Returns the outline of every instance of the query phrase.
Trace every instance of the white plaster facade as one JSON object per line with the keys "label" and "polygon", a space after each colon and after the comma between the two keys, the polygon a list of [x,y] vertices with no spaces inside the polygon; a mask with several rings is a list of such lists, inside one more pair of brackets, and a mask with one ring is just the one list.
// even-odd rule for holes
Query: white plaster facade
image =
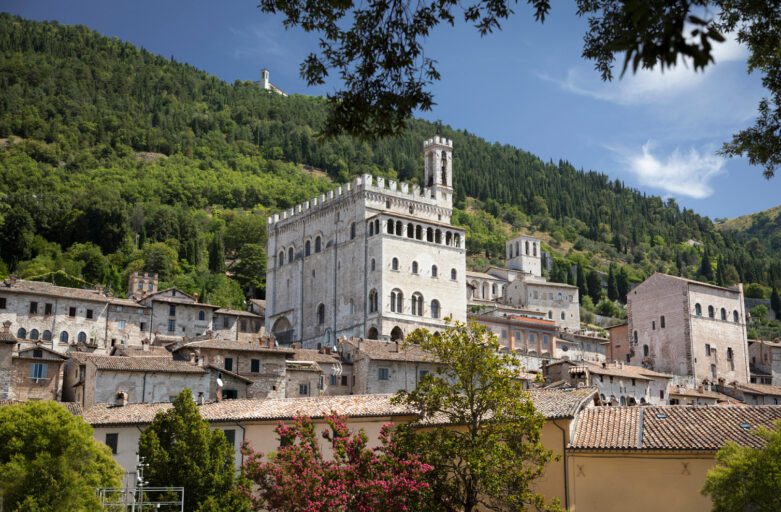
{"label": "white plaster facade", "polygon": [[452,141],[438,136],[424,143],[425,179],[427,186],[423,188],[367,175],[269,219],[266,306],[266,325],[282,345],[301,340],[303,347],[334,346],[337,337],[398,338],[421,326],[434,330],[444,328],[446,316],[463,322],[466,318],[464,230],[451,225],[452,203]]}

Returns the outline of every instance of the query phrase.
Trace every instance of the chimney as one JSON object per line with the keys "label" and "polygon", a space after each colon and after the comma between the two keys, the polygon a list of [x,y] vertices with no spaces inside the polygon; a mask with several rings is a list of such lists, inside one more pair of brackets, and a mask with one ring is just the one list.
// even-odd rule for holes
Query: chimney
{"label": "chimney", "polygon": [[400,343],[398,339],[397,341],[396,339],[395,344],[396,353],[399,353],[400,351]]}
{"label": "chimney", "polygon": [[204,363],[204,359],[203,356],[199,355],[197,355],[197,359],[196,360],[197,364],[199,367],[203,367]]}
{"label": "chimney", "polygon": [[148,338],[144,338],[142,341],[142,351],[147,352],[149,351],[149,340]]}
{"label": "chimney", "polygon": [[515,336],[513,335],[511,335],[509,341],[509,346],[510,352],[514,352],[515,350]]}
{"label": "chimney", "polygon": [[95,284],[95,289],[98,294],[103,294],[104,288],[105,287],[101,284],[97,284],[96,286]]}
{"label": "chimney", "polygon": [[326,347],[325,349],[325,353],[328,355],[330,355],[332,351],[331,347]]}
{"label": "chimney", "polygon": [[118,390],[115,396],[115,406],[119,407],[123,407],[127,405],[128,403],[128,394],[124,391],[122,390]]}
{"label": "chimney", "polygon": [[198,399],[197,401],[198,405],[204,405],[205,401],[204,394],[203,392],[199,392],[198,395]]}

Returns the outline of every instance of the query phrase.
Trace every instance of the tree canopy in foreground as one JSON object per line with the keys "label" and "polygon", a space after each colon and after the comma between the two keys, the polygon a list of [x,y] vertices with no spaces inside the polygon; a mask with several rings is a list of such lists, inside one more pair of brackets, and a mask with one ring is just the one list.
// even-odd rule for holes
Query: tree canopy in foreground
{"label": "tree canopy in foreground", "polygon": [[781,510],[781,422],[776,422],[773,429],[758,427],[758,435],[767,442],[763,450],[739,445],[733,442],[726,443],[716,455],[717,465],[709,471],[702,493],[711,497],[713,501],[713,512],[768,512]]}
{"label": "tree canopy in foreground", "polygon": [[[443,0],[380,2],[281,0],[260,0],[262,11],[283,14],[285,27],[298,27],[320,35],[320,53],[310,53],[301,65],[301,75],[310,85],[323,84],[331,69],[336,70],[345,86],[330,97],[332,108],[326,130],[329,135],[346,134],[373,139],[397,134],[405,130],[415,110],[429,111],[434,103],[430,85],[441,78],[434,57],[425,52],[425,39],[440,24],[454,25],[458,17],[471,24],[484,36],[502,28],[502,23],[514,14],[514,2],[481,0],[462,2]],[[589,28],[584,36],[583,57],[593,61],[603,80],[613,79],[616,56],[623,55],[622,75],[627,69],[671,68],[687,60],[697,72],[714,63],[713,47],[725,40],[724,34],[732,33],[751,51],[747,70],[760,72],[771,97],[761,100],[755,125],[738,133],[722,149],[726,155],[746,155],[752,164],[764,166],[765,177],[771,177],[781,161],[781,52],[776,51],[781,43],[781,10],[776,3],[763,0],[574,0],[578,16],[587,17]],[[550,0],[527,0],[537,21],[543,22],[551,9]]]}
{"label": "tree canopy in foreground", "polygon": [[396,399],[422,412],[422,421],[408,429],[404,437],[406,449],[421,455],[434,469],[425,475],[433,495],[430,510],[470,512],[479,508],[498,511],[511,511],[527,509],[558,510],[558,503],[547,504],[532,488],[533,481],[542,475],[546,463],[551,460],[552,454],[541,444],[540,435],[545,419],[535,409],[519,377],[522,367],[516,355],[499,352],[500,345],[495,335],[487,328],[474,322],[466,324],[458,322],[436,335],[419,328],[407,338],[406,343],[412,343],[435,356],[440,363],[435,372],[426,375],[414,391],[399,393]]}
{"label": "tree canopy in foreground", "polygon": [[4,511],[45,511],[62,512],[103,510],[96,492],[100,487],[118,487],[123,470],[113,459],[108,447],[94,439],[92,429],[83,419],[74,416],[61,405],[51,401],[31,401],[24,403],[0,406],[0,497]]}

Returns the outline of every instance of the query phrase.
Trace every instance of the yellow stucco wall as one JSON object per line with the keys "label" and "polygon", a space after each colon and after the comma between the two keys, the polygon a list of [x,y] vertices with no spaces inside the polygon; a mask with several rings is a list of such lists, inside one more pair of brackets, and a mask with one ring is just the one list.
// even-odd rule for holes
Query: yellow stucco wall
{"label": "yellow stucco wall", "polygon": [[705,512],[711,510],[711,500],[700,494],[707,472],[714,464],[713,454],[679,453],[674,454],[629,452],[596,453],[570,452],[568,462],[571,512],[658,512]]}

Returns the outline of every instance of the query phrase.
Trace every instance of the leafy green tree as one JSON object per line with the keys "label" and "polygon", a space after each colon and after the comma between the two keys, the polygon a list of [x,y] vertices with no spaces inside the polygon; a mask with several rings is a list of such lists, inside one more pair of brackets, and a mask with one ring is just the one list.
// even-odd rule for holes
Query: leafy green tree
{"label": "leafy green tree", "polygon": [[578,264],[577,267],[576,281],[576,285],[578,288],[581,299],[589,295],[589,289],[583,264]]}
{"label": "leafy green tree", "polygon": [[108,271],[108,262],[101,250],[98,246],[90,242],[82,244],[80,243],[73,244],[67,251],[67,256],[80,264],[80,275],[87,281],[91,283],[99,283],[104,282]]}
{"label": "leafy green tree", "polygon": [[626,305],[627,300],[627,296],[630,290],[630,285],[629,276],[627,271],[625,267],[621,267],[616,279],[617,281],[618,299]]}
{"label": "leafy green tree", "polygon": [[750,310],[752,321],[763,323],[767,321],[769,312],[767,307],[763,304],[759,304]]}
{"label": "leafy green tree", "polygon": [[[485,327],[474,322],[467,324],[458,322],[435,335],[423,329],[415,330],[404,342],[414,344],[433,355],[440,362],[435,371],[425,376],[415,390],[399,392],[394,400],[422,411],[424,424],[435,418],[448,424],[431,428],[409,430],[407,436],[408,449],[421,455],[424,461],[434,468],[427,476],[434,498],[426,510],[439,510],[471,512],[481,507],[496,510],[521,510],[528,506],[546,509],[543,498],[533,490],[533,481],[542,474],[545,464],[553,457],[541,444],[540,434],[544,419],[535,409],[517,376],[522,364],[513,353],[499,353],[499,343],[495,335]],[[449,425],[458,425],[464,428],[453,428]]]}
{"label": "leafy green tree", "polygon": [[3,242],[0,246],[0,255],[4,260],[9,262],[12,270],[17,262],[30,257],[34,234],[34,223],[32,218],[27,211],[19,209],[11,209],[6,214],[0,232]]}
{"label": "leafy green tree", "polygon": [[749,283],[744,290],[744,295],[749,298],[766,299],[770,297],[771,293],[771,289],[765,286],[760,283]]}
{"label": "leafy green tree", "polygon": [[0,406],[0,492],[5,510],[66,512],[75,511],[103,511],[95,490],[101,487],[119,487],[123,470],[113,459],[109,449],[94,439],[92,429],[83,419],[74,416],[61,405],[51,401],[32,401],[24,403]]}
{"label": "leafy green tree", "polygon": [[222,232],[215,232],[209,246],[208,263],[208,267],[211,272],[220,273],[225,271],[225,249]]}
{"label": "leafy green tree", "polygon": [[619,296],[617,279],[615,273],[615,265],[611,264],[609,268],[608,278],[607,285],[607,296],[610,301],[614,301],[618,300]]}
{"label": "leafy green tree", "polygon": [[590,296],[595,304],[600,301],[603,293],[602,286],[602,282],[599,273],[595,270],[591,269],[587,276],[587,284],[589,296]]}
{"label": "leafy green tree", "polygon": [[178,272],[179,268],[177,251],[164,242],[155,242],[146,245],[143,249],[144,269],[147,272],[151,272],[158,273],[160,280],[169,280]]}
{"label": "leafy green tree", "polygon": [[142,432],[139,441],[139,454],[148,465],[144,475],[150,486],[163,487],[169,486],[184,487],[185,510],[200,511],[249,511],[249,501],[241,498],[237,485],[234,462],[235,453],[220,429],[210,430],[207,422],[202,419],[190,390],[186,388],[174,399],[173,408],[159,412],[148,428]]}
{"label": "leafy green tree", "polygon": [[239,250],[238,257],[238,261],[234,267],[234,276],[243,287],[254,288],[259,292],[265,290],[266,258],[266,247],[258,244],[246,244]]}
{"label": "leafy green tree", "polygon": [[702,490],[703,494],[710,497],[713,502],[713,512],[743,512],[747,511],[768,512],[781,510],[781,422],[776,422],[772,429],[757,427],[756,434],[766,443],[762,449],[739,445],[729,440],[717,453],[716,458],[717,465],[708,471],[705,484]]}

